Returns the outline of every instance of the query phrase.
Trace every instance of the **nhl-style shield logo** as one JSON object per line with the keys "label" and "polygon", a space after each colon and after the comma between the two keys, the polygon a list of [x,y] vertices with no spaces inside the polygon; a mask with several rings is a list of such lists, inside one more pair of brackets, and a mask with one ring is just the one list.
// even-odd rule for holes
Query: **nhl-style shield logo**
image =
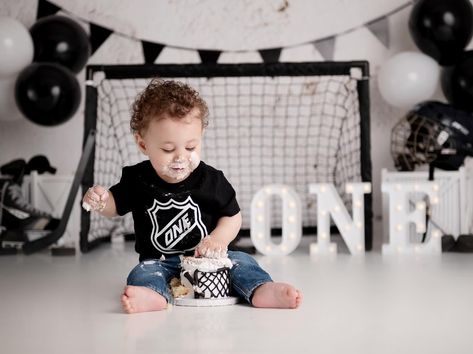
{"label": "nhl-style shield logo", "polygon": [[[154,246],[161,252],[165,254],[170,254],[184,251],[193,250],[203,237],[207,235],[207,230],[201,219],[201,215],[199,207],[189,196],[185,201],[179,202],[171,199],[165,203],[161,203],[155,200],[152,207],[147,210],[152,223],[151,240]],[[182,241],[191,233],[194,240],[191,244]],[[182,243],[180,248],[178,243]]]}

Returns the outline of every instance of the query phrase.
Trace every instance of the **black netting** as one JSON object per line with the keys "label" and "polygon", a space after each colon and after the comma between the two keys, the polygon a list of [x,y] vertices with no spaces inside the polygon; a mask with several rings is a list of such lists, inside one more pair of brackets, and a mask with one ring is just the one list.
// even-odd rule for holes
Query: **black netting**
{"label": "black netting", "polygon": [[230,277],[228,268],[222,268],[213,272],[205,272],[196,270],[194,276],[195,282],[197,285],[198,291],[194,290],[194,298],[217,298],[228,297],[230,294]]}

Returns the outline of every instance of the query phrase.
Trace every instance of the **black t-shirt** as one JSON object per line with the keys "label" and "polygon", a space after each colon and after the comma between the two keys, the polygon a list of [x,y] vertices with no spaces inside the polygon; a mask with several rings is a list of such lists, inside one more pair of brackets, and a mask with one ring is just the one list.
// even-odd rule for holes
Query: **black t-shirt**
{"label": "black t-shirt", "polygon": [[152,258],[159,258],[163,255],[186,254],[191,254],[199,242],[215,228],[219,219],[223,216],[235,216],[240,210],[235,195],[235,191],[227,180],[222,172],[208,165],[201,161],[199,165],[184,181],[177,183],[167,183],[157,175],[149,160],[131,166],[123,167],[121,181],[110,188],[116,203],[117,214],[122,215],[132,211],[136,238],[135,249],[140,256],[140,261]]}

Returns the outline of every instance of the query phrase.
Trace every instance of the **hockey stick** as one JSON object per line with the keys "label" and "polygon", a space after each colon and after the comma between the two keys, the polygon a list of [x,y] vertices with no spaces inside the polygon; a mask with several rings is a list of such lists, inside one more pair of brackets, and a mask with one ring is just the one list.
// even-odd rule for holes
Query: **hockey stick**
{"label": "hockey stick", "polygon": [[22,249],[25,254],[31,254],[47,247],[58,241],[63,235],[66,229],[76,196],[78,192],[84,173],[87,163],[92,153],[95,143],[95,130],[91,130],[88,135],[85,143],[81,158],[76,171],[74,177],[63,212],[60,222],[58,227],[45,236],[32,241],[28,241],[24,243]]}

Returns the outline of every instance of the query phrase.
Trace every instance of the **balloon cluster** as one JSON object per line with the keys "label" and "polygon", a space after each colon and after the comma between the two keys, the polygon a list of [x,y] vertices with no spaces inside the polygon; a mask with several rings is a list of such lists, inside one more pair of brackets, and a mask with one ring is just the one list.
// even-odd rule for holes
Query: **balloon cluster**
{"label": "balloon cluster", "polygon": [[0,17],[0,93],[9,93],[13,90],[16,104],[25,117],[37,124],[45,126],[53,126],[63,123],[72,117],[79,105],[81,96],[80,86],[75,76],[86,64],[91,52],[91,46],[87,35],[83,28],[76,22],[68,17],[53,15],[38,20],[28,31],[20,22],[8,17]]}
{"label": "balloon cluster", "polygon": [[[380,91],[384,99],[390,104],[400,107],[408,107],[430,98],[434,93],[440,76],[442,90],[449,102],[453,105],[469,111],[473,111],[473,51],[463,51],[473,36],[473,7],[469,0],[417,0],[414,5],[409,18],[409,30],[412,38],[421,52],[403,52],[394,56],[381,68],[378,80]],[[441,74],[439,65],[443,67]]]}

